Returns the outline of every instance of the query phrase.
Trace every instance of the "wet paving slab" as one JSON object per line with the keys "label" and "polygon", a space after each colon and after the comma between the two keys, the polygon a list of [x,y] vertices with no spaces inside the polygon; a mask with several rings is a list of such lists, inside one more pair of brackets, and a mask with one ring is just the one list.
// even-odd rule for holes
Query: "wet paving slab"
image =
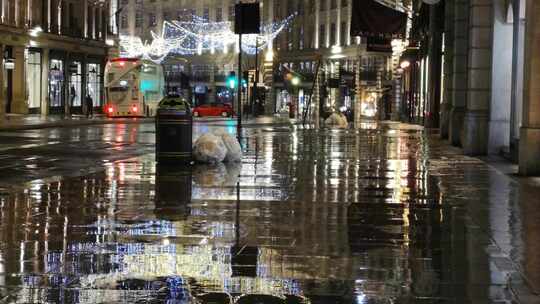
{"label": "wet paving slab", "polygon": [[[320,130],[293,126],[268,126],[245,129],[243,144],[245,152],[242,162],[237,164],[178,166],[155,164],[153,152],[153,127],[132,125],[118,131],[114,126],[76,131],[89,134],[77,138],[66,130],[48,136],[59,143],[20,150],[26,157],[42,155],[52,147],[51,156],[56,150],[86,151],[90,171],[77,174],[58,164],[59,171],[49,170],[18,187],[6,187],[0,193],[0,302],[15,303],[405,303],[538,303],[540,255],[536,249],[540,241],[537,201],[540,190],[505,176],[477,159],[468,157],[427,135],[421,129],[400,125],[364,125],[358,130]],[[234,124],[197,125],[197,134],[221,127],[234,133]],[[90,152],[106,150],[116,142],[124,145],[119,154]],[[84,159],[70,154],[66,159]]]}

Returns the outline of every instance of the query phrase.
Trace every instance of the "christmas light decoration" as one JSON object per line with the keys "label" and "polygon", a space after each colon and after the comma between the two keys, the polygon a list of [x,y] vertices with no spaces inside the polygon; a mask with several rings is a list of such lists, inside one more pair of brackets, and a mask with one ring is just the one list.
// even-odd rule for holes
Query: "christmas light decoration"
{"label": "christmas light decoration", "polygon": [[[232,22],[210,22],[198,16],[192,16],[192,21],[164,21],[161,35],[151,32],[152,39],[151,42],[143,42],[140,37],[120,35],[121,55],[127,57],[134,57],[148,59],[158,63],[164,60],[169,54],[184,55],[199,55],[205,52],[213,53],[222,50],[225,54],[231,46],[235,46],[238,52],[238,36],[232,30],[233,25]],[[292,15],[282,20],[274,23],[263,25],[260,34],[243,35],[242,40],[242,51],[249,54],[255,54],[256,51],[266,48],[290,23],[296,15]]]}

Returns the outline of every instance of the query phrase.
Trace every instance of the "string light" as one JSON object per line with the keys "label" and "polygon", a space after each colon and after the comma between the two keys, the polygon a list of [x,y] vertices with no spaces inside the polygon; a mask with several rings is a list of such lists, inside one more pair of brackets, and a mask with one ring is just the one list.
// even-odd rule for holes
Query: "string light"
{"label": "string light", "polygon": [[[229,48],[234,45],[237,49],[238,37],[232,30],[232,22],[210,22],[203,18],[196,16],[192,16],[192,21],[164,21],[161,36],[151,30],[152,42],[143,42],[141,38],[136,36],[120,36],[121,55],[127,57],[132,57],[148,59],[158,63],[164,60],[169,54],[182,55],[199,55],[205,52],[212,52],[216,50],[222,50],[225,54]],[[249,54],[255,54],[257,50],[265,49],[280,33],[290,25],[295,16],[294,14],[280,21],[261,26],[261,34],[250,34],[242,36],[242,51]]]}

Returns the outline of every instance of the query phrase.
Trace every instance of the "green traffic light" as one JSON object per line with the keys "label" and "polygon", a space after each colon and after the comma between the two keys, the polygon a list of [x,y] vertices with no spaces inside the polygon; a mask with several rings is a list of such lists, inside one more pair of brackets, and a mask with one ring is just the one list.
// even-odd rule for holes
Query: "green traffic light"
{"label": "green traffic light", "polygon": [[234,79],[229,79],[228,82],[230,88],[233,89],[236,87],[236,80]]}

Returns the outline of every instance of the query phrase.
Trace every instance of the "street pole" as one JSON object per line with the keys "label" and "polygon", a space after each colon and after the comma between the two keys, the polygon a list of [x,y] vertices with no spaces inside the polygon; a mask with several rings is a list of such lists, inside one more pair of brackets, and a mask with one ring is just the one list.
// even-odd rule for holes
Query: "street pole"
{"label": "street pole", "polygon": [[237,136],[240,143],[241,136],[242,122],[241,123],[242,115],[242,80],[241,82],[242,76],[242,65],[241,67],[242,61],[242,35],[240,32],[239,37],[239,45],[238,66],[238,79],[237,86],[238,90],[237,103],[238,103],[237,108],[238,113],[237,114]]}
{"label": "street pole", "polygon": [[257,87],[259,80],[259,75],[258,56],[258,46],[259,48],[258,41],[258,35],[256,38],[256,43],[255,62],[255,73],[253,89],[251,101],[251,109],[252,117],[255,117],[254,102],[257,95]]}

